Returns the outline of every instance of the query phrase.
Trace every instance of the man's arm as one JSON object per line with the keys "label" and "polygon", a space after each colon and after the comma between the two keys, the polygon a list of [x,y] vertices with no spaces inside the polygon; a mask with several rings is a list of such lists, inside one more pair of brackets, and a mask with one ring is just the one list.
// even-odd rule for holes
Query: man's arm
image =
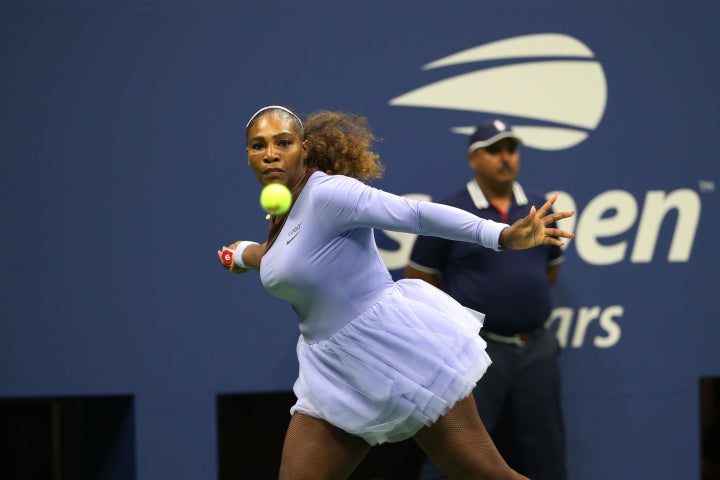
{"label": "man's arm", "polygon": [[423,280],[432,285],[438,288],[441,288],[441,283],[440,278],[436,275],[420,271],[410,266],[407,266],[405,272],[405,278],[412,279],[419,279]]}
{"label": "man's arm", "polygon": [[554,265],[550,265],[546,267],[546,269],[548,285],[553,286],[557,278],[559,272],[560,264],[556,264]]}

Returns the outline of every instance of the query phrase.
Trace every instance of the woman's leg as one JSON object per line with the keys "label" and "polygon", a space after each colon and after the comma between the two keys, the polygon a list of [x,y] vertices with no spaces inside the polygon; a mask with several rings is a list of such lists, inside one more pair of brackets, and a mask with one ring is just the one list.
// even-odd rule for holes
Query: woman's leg
{"label": "woman's leg", "polygon": [[279,476],[280,480],[339,480],[346,479],[357,466],[370,449],[370,445],[361,438],[347,433],[323,420],[296,412],[291,418],[284,442]]}
{"label": "woman's leg", "polygon": [[513,480],[528,479],[510,468],[500,455],[480,419],[472,394],[457,403],[452,409],[431,426],[423,428],[415,435],[414,440],[437,465],[441,469],[454,480],[497,480]]}

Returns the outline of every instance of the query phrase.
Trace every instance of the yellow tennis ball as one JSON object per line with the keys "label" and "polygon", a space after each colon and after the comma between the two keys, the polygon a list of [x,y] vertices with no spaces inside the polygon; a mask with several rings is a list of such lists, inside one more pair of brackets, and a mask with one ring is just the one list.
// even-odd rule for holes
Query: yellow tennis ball
{"label": "yellow tennis ball", "polygon": [[269,213],[275,215],[280,215],[288,211],[292,202],[292,195],[288,188],[284,185],[279,183],[273,183],[265,186],[262,191],[260,197],[260,204],[263,209]]}

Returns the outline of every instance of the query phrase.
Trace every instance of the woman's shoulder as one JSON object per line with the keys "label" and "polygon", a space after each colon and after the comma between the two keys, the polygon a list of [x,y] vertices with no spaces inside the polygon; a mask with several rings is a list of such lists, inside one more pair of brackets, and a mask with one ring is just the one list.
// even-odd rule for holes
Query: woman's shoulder
{"label": "woman's shoulder", "polygon": [[335,202],[347,200],[359,194],[369,187],[361,181],[354,178],[343,175],[334,175],[321,172],[314,172],[308,180],[306,187],[311,193],[310,196],[322,202]]}
{"label": "woman's shoulder", "polygon": [[333,175],[320,171],[316,171],[309,178],[307,185],[312,187],[333,188],[341,188],[349,185],[366,186],[363,182],[354,178],[343,175]]}

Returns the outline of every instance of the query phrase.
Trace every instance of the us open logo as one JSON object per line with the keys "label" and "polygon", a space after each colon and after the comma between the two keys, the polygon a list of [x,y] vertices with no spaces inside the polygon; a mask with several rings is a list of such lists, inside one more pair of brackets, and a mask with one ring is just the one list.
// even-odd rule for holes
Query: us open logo
{"label": "us open logo", "polygon": [[[421,87],[390,100],[388,104],[398,106],[450,109],[513,116],[513,131],[522,138],[525,146],[543,150],[561,150],[570,148],[584,141],[599,124],[604,114],[607,101],[607,84],[602,65],[594,59],[595,55],[587,46],[575,38],[560,33],[545,33],[520,36],[488,43],[459,52],[424,65],[422,69],[427,70],[461,64],[493,61],[493,66],[487,66]],[[468,135],[473,132],[474,126],[453,126],[451,132]],[[498,60],[504,62],[497,67]]]}
{"label": "us open logo", "polygon": [[[554,32],[514,37],[480,45],[423,65],[423,71],[472,63],[463,73],[431,83],[391,99],[388,104],[396,106],[444,109],[512,117],[513,132],[523,139],[524,146],[551,151],[569,149],[583,142],[598,127],[605,113],[608,88],[603,68],[587,45],[572,37]],[[576,210],[576,216],[558,222],[561,228],[575,232],[576,238],[565,242],[564,248],[572,245],[578,258],[589,265],[607,267],[620,264],[685,263],[690,261],[703,204],[698,192],[690,188],[679,188],[669,191],[660,189],[632,192],[612,187],[596,194],[583,206],[578,205],[570,193],[556,190],[560,195],[555,204],[556,210]],[[559,343],[562,347],[581,348],[587,345],[600,349],[613,348],[621,339],[626,307],[619,303],[556,306],[546,324],[556,326]],[[389,270],[405,268],[414,242],[414,235],[397,232],[383,231],[400,246],[394,250],[379,250]],[[449,126],[452,132],[470,136],[476,126]],[[662,231],[669,246],[666,251],[657,251]],[[412,193],[405,197],[421,200],[432,200],[428,194]],[[714,191],[714,186],[706,186],[704,191]],[[630,311],[630,318],[638,314]]]}

